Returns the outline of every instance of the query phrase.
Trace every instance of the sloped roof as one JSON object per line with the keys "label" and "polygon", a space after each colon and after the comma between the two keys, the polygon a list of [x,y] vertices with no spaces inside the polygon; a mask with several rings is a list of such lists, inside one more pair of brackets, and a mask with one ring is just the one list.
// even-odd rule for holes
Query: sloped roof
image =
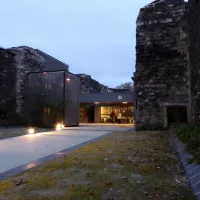
{"label": "sloped roof", "polygon": [[38,49],[34,49],[30,47],[26,46],[17,46],[19,47],[14,47],[6,49],[8,50],[8,51],[13,53],[16,54],[16,52],[20,51],[24,51],[29,52],[34,55],[35,55],[35,57],[41,58],[40,60],[44,62],[45,62],[43,70],[47,72],[54,71],[68,71],[69,67],[68,65],[49,55]]}
{"label": "sloped roof", "polygon": [[69,67],[68,65],[64,63],[49,55],[45,53],[38,49],[36,49],[37,53],[45,59],[45,62],[44,71],[58,71],[56,70],[64,71],[68,71]]}

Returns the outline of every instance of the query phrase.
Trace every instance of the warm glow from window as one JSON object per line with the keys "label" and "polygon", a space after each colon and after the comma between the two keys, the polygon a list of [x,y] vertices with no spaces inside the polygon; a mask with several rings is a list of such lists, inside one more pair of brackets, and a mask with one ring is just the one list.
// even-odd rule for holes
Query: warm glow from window
{"label": "warm glow from window", "polygon": [[102,106],[101,109],[101,115],[110,115],[110,107],[104,106]]}

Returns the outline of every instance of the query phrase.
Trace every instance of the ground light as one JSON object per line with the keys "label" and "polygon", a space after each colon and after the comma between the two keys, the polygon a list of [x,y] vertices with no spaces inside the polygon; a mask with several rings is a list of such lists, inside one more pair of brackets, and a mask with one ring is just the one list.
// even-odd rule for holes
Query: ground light
{"label": "ground light", "polygon": [[29,128],[28,133],[31,134],[35,134],[35,129],[31,128]]}
{"label": "ground light", "polygon": [[59,123],[56,125],[56,130],[58,131],[63,129],[64,127],[64,125]]}

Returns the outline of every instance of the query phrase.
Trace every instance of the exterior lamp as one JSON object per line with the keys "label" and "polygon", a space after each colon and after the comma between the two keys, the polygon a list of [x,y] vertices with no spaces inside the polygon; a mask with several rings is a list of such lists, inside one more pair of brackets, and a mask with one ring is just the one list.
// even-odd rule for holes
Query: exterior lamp
{"label": "exterior lamp", "polygon": [[69,82],[70,80],[70,78],[68,78],[65,80]]}
{"label": "exterior lamp", "polygon": [[56,127],[57,132],[58,131],[62,129],[62,125],[61,124],[57,124]]}
{"label": "exterior lamp", "polygon": [[128,104],[128,102],[121,102],[124,104]]}
{"label": "exterior lamp", "polygon": [[56,126],[56,130],[58,131],[64,129],[64,124],[62,124],[58,123]]}
{"label": "exterior lamp", "polygon": [[31,134],[35,134],[35,130],[33,128],[29,128],[28,133]]}

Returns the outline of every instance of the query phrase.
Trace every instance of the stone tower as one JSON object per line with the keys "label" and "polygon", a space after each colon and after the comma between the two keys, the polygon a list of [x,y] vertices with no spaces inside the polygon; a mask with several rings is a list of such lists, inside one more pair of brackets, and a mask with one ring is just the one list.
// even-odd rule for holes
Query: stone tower
{"label": "stone tower", "polygon": [[137,128],[144,128],[148,129],[153,128],[160,128],[167,125],[172,122],[176,122],[187,121],[189,117],[188,111],[189,109],[188,101],[189,97],[188,70],[188,63],[187,52],[184,52],[181,48],[181,41],[185,39],[186,35],[180,28],[186,9],[186,3],[182,0],[156,0],[141,9],[137,21],[136,50],[136,70],[134,76],[134,81],[136,100],[136,124]]}

